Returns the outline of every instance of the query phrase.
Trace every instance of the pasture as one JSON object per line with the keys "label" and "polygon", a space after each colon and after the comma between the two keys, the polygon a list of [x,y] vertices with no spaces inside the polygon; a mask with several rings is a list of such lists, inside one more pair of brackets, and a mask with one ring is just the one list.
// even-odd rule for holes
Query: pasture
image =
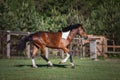
{"label": "pasture", "polygon": [[58,64],[58,63],[60,59],[49,59],[53,62],[54,66],[55,67],[48,67],[43,59],[39,58],[35,58],[36,62],[38,66],[38,68],[36,69],[31,67],[31,63],[32,64],[30,59],[0,59],[0,80],[120,80],[120,59],[111,59],[103,60],[101,59],[97,61],[94,61],[87,58],[83,59],[82,60],[78,58],[74,58],[74,61],[76,65],[75,69],[71,69],[70,65],[69,64],[69,60],[67,63],[63,64]]}

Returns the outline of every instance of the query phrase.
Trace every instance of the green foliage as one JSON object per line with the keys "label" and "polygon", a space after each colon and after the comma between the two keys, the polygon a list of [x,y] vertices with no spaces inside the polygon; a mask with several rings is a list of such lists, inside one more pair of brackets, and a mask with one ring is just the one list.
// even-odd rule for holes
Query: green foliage
{"label": "green foliage", "polygon": [[55,32],[59,30],[63,27],[65,27],[71,24],[78,23],[82,23],[85,28],[89,34],[94,34],[105,35],[109,38],[116,40],[119,40],[119,41],[116,42],[120,42],[119,34],[120,34],[119,28],[120,22],[120,9],[119,11],[120,4],[120,0],[72,0],[49,0],[1,0],[0,3],[0,29],[4,30],[23,31],[36,31],[40,30],[49,31],[55,31]]}
{"label": "green foliage", "polygon": [[6,29],[20,31],[20,30],[25,31],[27,31],[36,30],[36,26],[37,16],[36,16],[37,14],[34,7],[33,0],[28,0],[26,1],[22,0],[24,1],[20,0],[11,0],[13,1],[9,0],[7,0],[2,2],[5,2],[0,4],[4,5],[3,6],[4,11],[1,13],[2,19],[1,18],[2,25],[1,29],[5,29],[6,31]]}
{"label": "green foliage", "polygon": [[91,27],[93,31],[91,33],[102,35],[106,35],[107,37],[112,39],[116,41],[117,43],[119,39],[120,40],[120,38],[118,36],[118,35],[120,32],[118,28],[120,24],[120,20],[119,22],[120,16],[120,8],[119,10],[120,5],[120,1],[116,0],[107,0],[99,2],[98,6],[92,11],[91,12],[90,16],[89,17],[91,25],[92,26],[88,26]]}

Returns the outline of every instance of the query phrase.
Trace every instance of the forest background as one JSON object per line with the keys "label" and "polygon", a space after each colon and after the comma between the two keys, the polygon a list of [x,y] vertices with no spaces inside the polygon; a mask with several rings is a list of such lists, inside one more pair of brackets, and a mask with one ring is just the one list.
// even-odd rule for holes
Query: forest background
{"label": "forest background", "polygon": [[80,23],[84,26],[88,34],[101,35],[103,35],[110,39],[115,41],[116,43],[114,44],[120,44],[120,0],[0,0],[0,30],[22,31],[27,32],[27,31],[31,32],[42,31],[53,31],[55,32],[71,24]]}

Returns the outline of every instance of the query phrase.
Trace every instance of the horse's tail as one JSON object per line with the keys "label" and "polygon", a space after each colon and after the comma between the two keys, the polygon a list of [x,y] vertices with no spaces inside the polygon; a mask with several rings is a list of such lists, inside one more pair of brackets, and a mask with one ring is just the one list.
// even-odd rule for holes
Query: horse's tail
{"label": "horse's tail", "polygon": [[26,47],[26,43],[30,41],[32,41],[32,35],[28,35],[30,36],[23,37],[18,43],[17,46],[17,50],[20,50],[21,51],[25,49]]}

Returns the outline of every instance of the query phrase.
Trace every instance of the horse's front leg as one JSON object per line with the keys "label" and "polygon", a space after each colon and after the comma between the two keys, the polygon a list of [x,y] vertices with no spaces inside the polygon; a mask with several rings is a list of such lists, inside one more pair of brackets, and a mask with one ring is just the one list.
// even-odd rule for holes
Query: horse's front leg
{"label": "horse's front leg", "polygon": [[65,63],[68,59],[70,56],[70,54],[68,53],[66,53],[66,57],[62,60],[61,59],[60,63]]}
{"label": "horse's front leg", "polygon": [[35,68],[37,68],[37,66],[34,59],[35,56],[37,51],[38,51],[38,49],[35,45],[33,50],[32,57],[32,66]]}
{"label": "horse's front leg", "polygon": [[66,58],[65,58],[59,62],[59,64],[64,63],[68,60],[69,57],[70,59],[70,63],[72,68],[76,67],[75,66],[73,62],[72,55],[72,53],[71,52],[67,52],[69,53],[65,53],[67,54]]}
{"label": "horse's front leg", "polygon": [[66,53],[66,57],[62,60],[59,62],[59,64],[64,63],[67,61],[70,56],[69,51],[66,47],[64,47],[61,49],[65,52],[63,53]]}
{"label": "horse's front leg", "polygon": [[70,63],[72,68],[75,68],[75,66],[73,62],[72,55],[71,51],[70,53],[69,51],[70,57]]}

